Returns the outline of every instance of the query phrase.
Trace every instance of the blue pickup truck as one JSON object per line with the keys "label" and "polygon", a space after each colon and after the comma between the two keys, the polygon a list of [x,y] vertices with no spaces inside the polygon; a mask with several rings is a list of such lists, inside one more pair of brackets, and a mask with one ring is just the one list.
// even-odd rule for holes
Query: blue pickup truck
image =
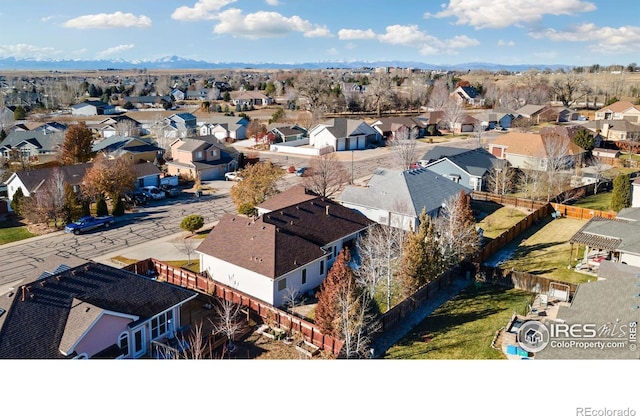
{"label": "blue pickup truck", "polygon": [[65,232],[69,233],[78,234],[102,227],[107,228],[114,224],[115,218],[110,215],[105,216],[101,216],[97,217],[89,216],[82,217],[78,220],[72,223],[66,225]]}

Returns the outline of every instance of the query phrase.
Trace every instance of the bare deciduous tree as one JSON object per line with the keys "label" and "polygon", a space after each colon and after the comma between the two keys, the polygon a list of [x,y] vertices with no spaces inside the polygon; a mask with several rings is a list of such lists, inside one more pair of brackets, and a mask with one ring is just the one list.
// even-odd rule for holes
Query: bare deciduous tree
{"label": "bare deciduous tree", "polygon": [[340,190],[349,180],[347,172],[342,163],[338,161],[334,152],[317,155],[310,161],[308,172],[303,178],[303,183],[306,188],[319,195],[325,197],[330,197]]}
{"label": "bare deciduous tree", "polygon": [[184,266],[188,266],[192,265],[191,256],[195,253],[197,248],[199,244],[195,239],[189,236],[185,238],[180,238],[176,240],[173,244],[176,249],[182,253],[187,256],[187,264]]}
{"label": "bare deciduous tree", "polygon": [[454,131],[456,123],[460,120],[464,113],[463,105],[460,101],[453,97],[450,97],[443,109],[443,121],[445,121],[448,129],[452,132]]}
{"label": "bare deciduous tree", "polygon": [[317,110],[324,111],[326,104],[326,100],[329,94],[328,82],[320,72],[306,71],[299,75],[299,76],[295,83],[295,87],[300,97],[305,99],[308,109],[313,113],[317,111]]}
{"label": "bare deciduous tree", "polygon": [[480,238],[475,226],[475,221],[470,206],[470,196],[463,191],[457,195],[452,197],[445,201],[440,211],[439,217],[433,222],[437,233],[439,246],[446,266],[450,267],[456,264],[467,256],[473,254],[479,246]]}
{"label": "bare deciduous tree", "polygon": [[504,195],[513,192],[517,183],[517,171],[513,168],[509,166],[505,166],[501,168],[497,167],[490,169],[485,179],[488,192],[495,194]]}
{"label": "bare deciduous tree", "polygon": [[575,103],[579,99],[590,93],[590,88],[584,76],[582,75],[571,72],[566,74],[555,74],[553,81],[548,85],[552,96],[556,101],[560,101],[565,107],[569,107]]}
{"label": "bare deciduous tree", "polygon": [[299,301],[301,295],[299,286],[291,285],[287,284],[287,286],[284,291],[282,298],[285,305],[287,306],[289,313],[292,313],[295,308],[298,304],[298,299]]}
{"label": "bare deciduous tree", "polygon": [[433,111],[439,111],[444,109],[450,97],[447,82],[443,77],[435,81],[428,98],[428,104],[429,108]]}
{"label": "bare deciduous tree", "polygon": [[211,322],[215,332],[223,334],[227,339],[227,351],[232,352],[235,348],[233,341],[236,334],[237,334],[245,328],[246,322],[242,319],[241,306],[226,299],[217,299],[217,301],[213,307],[216,317]]}
{"label": "bare deciduous tree", "polygon": [[371,104],[372,109],[374,109],[378,117],[382,116],[382,111],[389,106],[393,98],[393,93],[391,77],[387,73],[379,72],[373,75],[371,82],[366,91],[367,97]]}
{"label": "bare deciduous tree", "polygon": [[116,135],[124,137],[136,137],[140,136],[141,130],[139,126],[132,120],[125,120],[118,121],[115,126]]}
{"label": "bare deciduous tree", "polygon": [[370,298],[374,298],[380,286],[384,283],[384,287],[386,291],[387,311],[391,308],[391,302],[394,291],[394,271],[401,256],[404,237],[404,231],[398,228],[387,225],[374,225],[368,229],[365,235],[357,240],[357,245],[360,262],[359,267],[355,272],[356,280],[359,286],[363,287],[366,293]]}
{"label": "bare deciduous tree", "polygon": [[395,156],[397,162],[403,170],[410,169],[412,164],[417,161],[418,155],[416,139],[410,139],[410,134],[408,128],[404,127],[397,130],[393,137],[387,141],[387,145],[390,146]]}
{"label": "bare deciduous tree", "polygon": [[543,153],[540,157],[545,165],[547,196],[547,201],[550,201],[552,196],[556,195],[565,189],[570,180],[570,174],[568,170],[570,162],[570,141],[557,135],[550,135],[542,138],[543,142]]}

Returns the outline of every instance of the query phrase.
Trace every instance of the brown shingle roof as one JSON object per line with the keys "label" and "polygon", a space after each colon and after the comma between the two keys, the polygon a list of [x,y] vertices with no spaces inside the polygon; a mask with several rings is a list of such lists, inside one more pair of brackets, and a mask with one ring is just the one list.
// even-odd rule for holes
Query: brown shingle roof
{"label": "brown shingle roof", "polygon": [[372,222],[361,214],[325,198],[315,197],[314,199],[278,209],[263,215],[255,221],[246,217],[229,214],[222,218],[218,224],[200,245],[198,251],[271,278],[276,278],[325,255],[322,247],[332,242],[366,229]]}
{"label": "brown shingle roof", "polygon": [[[509,132],[499,137],[491,143],[492,146],[507,146],[506,152],[510,154],[537,157],[542,157],[546,156],[546,152],[544,142],[542,135],[533,133]],[[577,146],[571,140],[568,144],[568,155],[574,155],[579,154],[584,151]],[[554,139],[551,137],[545,137],[545,139]]]}
{"label": "brown shingle roof", "polygon": [[284,208],[293,205],[311,200],[318,196],[307,190],[304,186],[298,185],[299,186],[294,186],[270,198],[256,207],[268,211],[272,211]]}

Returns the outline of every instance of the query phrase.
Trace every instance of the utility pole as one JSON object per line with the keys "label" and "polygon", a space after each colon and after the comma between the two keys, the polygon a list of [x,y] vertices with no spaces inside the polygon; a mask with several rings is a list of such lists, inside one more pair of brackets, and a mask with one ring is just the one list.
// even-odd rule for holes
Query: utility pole
{"label": "utility pole", "polygon": [[354,152],[355,151],[351,150],[351,182],[352,186],[354,182]]}

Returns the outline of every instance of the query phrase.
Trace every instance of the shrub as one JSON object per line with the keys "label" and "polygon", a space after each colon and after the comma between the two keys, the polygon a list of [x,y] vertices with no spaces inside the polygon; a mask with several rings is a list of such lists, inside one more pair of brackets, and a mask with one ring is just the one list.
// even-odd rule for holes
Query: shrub
{"label": "shrub", "polygon": [[113,208],[112,213],[113,216],[120,216],[124,215],[125,211],[125,206],[124,202],[120,197]]}
{"label": "shrub", "polygon": [[192,214],[187,216],[181,221],[180,226],[183,230],[191,232],[193,234],[198,230],[203,227],[204,223],[204,218],[200,215],[196,214]]}
{"label": "shrub", "polygon": [[12,210],[18,215],[22,215],[21,209],[23,204],[24,198],[25,198],[21,187],[19,187],[14,194],[14,195],[10,204]]}
{"label": "shrub", "polygon": [[96,203],[96,215],[99,216],[103,216],[108,215],[108,209],[106,201],[102,198],[99,198]]}

